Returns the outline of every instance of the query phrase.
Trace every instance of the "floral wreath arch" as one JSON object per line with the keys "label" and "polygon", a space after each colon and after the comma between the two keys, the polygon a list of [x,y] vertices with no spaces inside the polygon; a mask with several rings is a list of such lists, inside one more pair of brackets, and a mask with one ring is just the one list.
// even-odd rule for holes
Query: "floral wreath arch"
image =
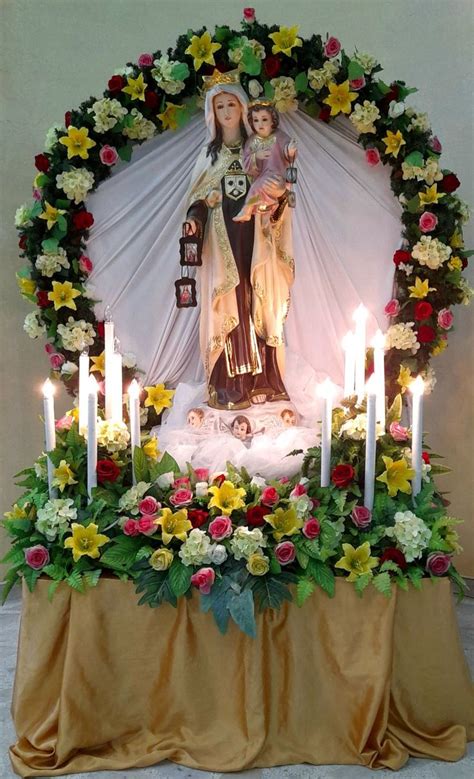
{"label": "floral wreath arch", "polygon": [[[29,263],[16,274],[21,294],[38,307],[26,316],[24,328],[33,339],[46,334],[48,353],[54,378],[61,378],[72,395],[77,392],[79,354],[88,347],[94,370],[103,372],[104,330],[93,311],[94,301],[87,296],[86,282],[93,263],[84,253],[89,230],[95,219],[86,207],[86,198],[108,177],[117,161],[130,161],[134,147],[160,133],[179,129],[198,108],[203,78],[217,68],[222,71],[239,68],[242,86],[253,99],[261,94],[273,98],[279,112],[301,109],[316,119],[327,123],[340,114],[346,115],[357,130],[369,166],[391,165],[391,187],[402,206],[403,248],[395,252],[395,292],[385,309],[388,317],[386,371],[389,395],[404,392],[413,374],[421,373],[432,385],[435,381],[430,359],[444,350],[453,321],[452,305],[469,302],[470,291],[462,272],[471,253],[464,250],[462,226],[468,219],[469,209],[454,193],[460,183],[456,174],[440,167],[441,142],[432,133],[427,116],[405,105],[405,100],[414,90],[400,80],[387,85],[380,79],[381,66],[370,55],[356,51],[349,57],[335,37],[315,35],[308,39],[298,37],[298,28],[260,25],[251,9],[245,9],[241,32],[219,25],[212,36],[205,28],[180,36],[172,50],[142,54],[136,63],[129,63],[111,77],[101,99],[91,98],[65,114],[64,126],[54,126],[48,131],[44,153],[35,156],[36,176],[33,186],[33,204],[21,206],[16,214],[20,250]],[[132,378],[137,369],[132,365],[125,367],[125,379]],[[153,411],[148,424],[157,422]]]}

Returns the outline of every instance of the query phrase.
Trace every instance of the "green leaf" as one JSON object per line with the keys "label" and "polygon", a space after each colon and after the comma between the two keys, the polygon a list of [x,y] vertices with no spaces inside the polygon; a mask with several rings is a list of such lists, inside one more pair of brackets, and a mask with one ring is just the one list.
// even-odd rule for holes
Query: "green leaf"
{"label": "green leaf", "polygon": [[406,202],[404,207],[408,212],[412,214],[417,213],[420,209],[420,205],[419,196],[417,193],[416,195]]}
{"label": "green leaf", "polygon": [[380,567],[380,572],[386,572],[384,571],[390,572],[399,573],[400,569],[398,565],[392,561],[390,560],[385,560]]}
{"label": "green leaf", "polygon": [[393,578],[395,579],[394,580],[399,587],[404,591],[408,591],[409,587],[408,586],[408,580],[403,574],[399,574]]}
{"label": "green leaf", "polygon": [[0,562],[3,564],[10,563],[11,566],[16,566],[23,565],[25,561],[24,547],[18,546],[18,543],[15,543],[3,558]]}
{"label": "green leaf", "polygon": [[382,95],[385,95],[389,93],[391,89],[392,88],[383,82],[384,81],[379,80],[375,83],[375,85]]}
{"label": "green leaf", "polygon": [[334,501],[336,505],[340,512],[342,512],[344,508],[347,498],[347,491],[343,490],[338,491],[333,493]]}
{"label": "green leaf", "polygon": [[54,580],[49,584],[48,589],[47,596],[48,602],[52,602],[53,597],[61,582],[60,580]]}
{"label": "green leaf", "polygon": [[57,216],[57,223],[56,221],[57,226],[61,232],[65,234],[67,231],[67,222],[66,218],[62,215]]}
{"label": "green leaf", "polygon": [[418,92],[418,88],[411,88],[403,86],[399,86],[399,93],[398,100],[400,101],[404,101],[408,95]]}
{"label": "green leaf", "polygon": [[191,584],[191,576],[193,571],[192,567],[183,565],[181,561],[175,558],[169,570],[169,583],[172,590],[176,597],[182,596],[189,588]]}
{"label": "green leaf", "polygon": [[388,428],[392,422],[399,422],[401,418],[402,412],[402,398],[401,394],[397,394],[394,399],[387,413],[386,426]]}
{"label": "green leaf", "polygon": [[69,209],[71,206],[71,201],[67,199],[58,199],[55,201],[55,205],[57,208],[64,209]]}
{"label": "green leaf", "polygon": [[240,69],[244,72],[250,75],[255,76],[260,74],[262,65],[261,60],[257,58],[250,47],[246,46],[243,51],[242,57],[239,64]]}
{"label": "green leaf", "polygon": [[150,469],[150,480],[156,481],[161,474],[172,472],[176,474],[180,472],[179,466],[175,459],[167,452],[165,451],[160,461],[154,464]]}
{"label": "green leaf", "polygon": [[368,586],[372,578],[371,573],[367,573],[361,575],[357,577],[354,583],[355,590],[360,597],[367,586]]}
{"label": "green leaf", "polygon": [[274,88],[269,81],[266,81],[264,85],[264,92],[265,96],[269,99],[273,99],[274,95]]}
{"label": "green leaf", "polygon": [[314,579],[317,584],[327,593],[330,598],[334,597],[335,593],[335,577],[331,568],[327,565],[320,561],[311,559],[308,564],[307,571]]}
{"label": "green leaf", "polygon": [[423,155],[418,151],[412,151],[403,161],[411,166],[419,167],[423,167],[424,163]]}
{"label": "green leaf", "polygon": [[35,570],[29,567],[24,569],[23,573],[23,577],[26,584],[30,592],[33,592],[35,585],[37,580],[41,574],[41,570]]}
{"label": "green leaf", "polygon": [[147,545],[145,545],[138,550],[136,554],[136,561],[144,560],[149,558],[154,551],[154,547]]}
{"label": "green leaf", "polygon": [[[336,530],[332,524],[329,520],[324,520],[321,524],[321,532],[319,537],[321,546],[332,550],[336,546],[338,542],[338,536]],[[345,493],[344,500],[345,503],[345,497],[348,493]]]}
{"label": "green leaf", "polygon": [[281,606],[284,600],[292,601],[292,597],[291,593],[286,585],[282,580],[283,573],[276,577],[268,575],[261,577],[257,577],[253,585],[253,591],[258,604],[259,610],[262,611],[267,608],[270,608],[278,610]]}
{"label": "green leaf", "polygon": [[66,578],[67,574],[65,567],[60,563],[51,563],[42,569],[42,572],[46,574],[54,580],[60,581]]}
{"label": "green leaf", "polygon": [[424,576],[424,570],[418,567],[408,567],[406,574],[414,587],[418,590],[422,590],[422,580]]}
{"label": "green leaf", "polygon": [[127,143],[126,145],[122,146],[117,149],[119,157],[125,162],[129,162],[131,159],[133,151],[133,147],[131,143]]}
{"label": "green leaf", "polygon": [[364,69],[356,60],[350,60],[348,67],[348,78],[350,81],[364,77]]}
{"label": "green leaf", "polygon": [[171,76],[172,80],[176,80],[183,81],[188,77],[190,73],[188,65],[185,63],[179,62],[175,62],[171,70]]}
{"label": "green leaf", "polygon": [[458,603],[462,600],[467,590],[467,584],[453,565],[451,565],[448,571],[449,576],[456,586],[457,588],[456,594]]}
{"label": "green leaf", "polygon": [[295,79],[295,86],[296,92],[305,92],[308,86],[308,79],[305,71],[298,73]]}
{"label": "green leaf", "polygon": [[150,478],[148,462],[147,458],[141,447],[135,445],[133,455],[133,461],[135,476],[137,482],[149,482]]}
{"label": "green leaf", "polygon": [[227,597],[232,581],[229,576],[225,576],[220,579],[216,580],[209,595],[201,595],[200,603],[202,612],[212,611],[216,624],[222,635],[226,633],[230,616],[227,606]]}
{"label": "green leaf", "polygon": [[314,581],[311,577],[304,577],[299,579],[297,584],[296,591],[296,603],[298,607],[301,607],[305,601],[309,598],[316,588],[316,585]]}
{"label": "green leaf", "polygon": [[131,569],[136,559],[136,555],[141,544],[141,539],[128,536],[119,536],[112,541],[107,547],[106,551],[101,555],[101,564],[114,570],[129,572]]}
{"label": "green leaf", "polygon": [[58,248],[59,242],[56,238],[49,238],[42,241],[41,246],[45,253],[56,253]]}
{"label": "green leaf", "polygon": [[296,558],[301,568],[306,569],[308,564],[309,559],[309,555],[304,551],[301,549],[297,547],[296,550]]}
{"label": "green leaf", "polygon": [[373,577],[372,581],[375,588],[383,595],[388,598],[392,597],[391,596],[391,583],[390,576],[388,572],[383,572]]}
{"label": "green leaf", "polygon": [[81,593],[85,592],[84,591],[84,583],[80,572],[74,569],[71,574],[67,577],[66,581],[71,588]]}
{"label": "green leaf", "polygon": [[241,630],[252,638],[256,638],[256,628],[254,608],[253,591],[249,588],[241,591],[239,594],[233,593],[228,599],[228,607],[231,617]]}
{"label": "green leaf", "polygon": [[83,575],[83,579],[86,586],[92,588],[97,586],[99,580],[102,572],[101,568],[94,570],[88,570],[84,571]]}

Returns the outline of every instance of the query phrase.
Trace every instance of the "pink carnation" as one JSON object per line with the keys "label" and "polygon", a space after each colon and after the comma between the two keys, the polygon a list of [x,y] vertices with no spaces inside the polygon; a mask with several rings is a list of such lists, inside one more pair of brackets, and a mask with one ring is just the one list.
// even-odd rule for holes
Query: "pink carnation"
{"label": "pink carnation", "polygon": [[172,505],[176,507],[186,506],[192,503],[193,498],[193,494],[191,490],[187,489],[177,489],[174,493],[170,495],[169,500]]}
{"label": "pink carnation", "polygon": [[369,526],[371,522],[372,516],[370,510],[364,506],[359,505],[354,507],[351,513],[351,518],[353,522],[356,527],[363,529]]}
{"label": "pink carnation", "polygon": [[130,536],[137,536],[140,532],[139,528],[139,524],[137,520],[130,518],[127,519],[122,528],[124,534]]}
{"label": "pink carnation", "polygon": [[197,481],[203,481],[207,482],[209,479],[209,469],[207,468],[196,468],[194,470],[196,477]]}
{"label": "pink carnation", "polygon": [[56,419],[55,426],[56,430],[68,430],[71,428],[73,421],[73,417],[69,415],[65,415],[57,420]]}
{"label": "pink carnation", "polygon": [[79,267],[82,272],[89,274],[92,272],[93,268],[93,264],[91,260],[86,256],[85,255],[81,255],[79,259]]}
{"label": "pink carnation", "polygon": [[366,77],[362,76],[360,78],[354,79],[349,82],[351,89],[358,90],[362,89],[365,85],[366,83],[365,78]]}
{"label": "pink carnation", "polygon": [[138,506],[140,513],[144,515],[155,515],[161,506],[155,498],[151,496],[147,496],[141,500]]}
{"label": "pink carnation", "polygon": [[229,517],[219,516],[212,520],[209,525],[209,532],[211,536],[214,541],[220,541],[228,537],[232,534],[232,523]]}
{"label": "pink carnation", "polygon": [[435,229],[438,223],[438,217],[434,214],[430,212],[424,212],[420,217],[419,221],[419,225],[420,229],[423,233],[428,233]]}
{"label": "pink carnation", "polygon": [[104,145],[101,149],[99,153],[100,160],[104,165],[111,166],[115,165],[119,158],[117,150],[113,147],[109,145]]}
{"label": "pink carnation", "polygon": [[274,487],[267,487],[262,491],[261,502],[262,504],[268,506],[272,506],[276,504],[279,500],[279,495],[277,491]]}
{"label": "pink carnation", "polygon": [[392,317],[397,316],[400,311],[400,302],[396,299],[391,299],[386,305],[384,311],[387,316]]}
{"label": "pink carnation", "polygon": [[389,431],[393,439],[398,442],[402,442],[408,440],[408,429],[397,422],[392,422],[389,427]]}
{"label": "pink carnation", "polygon": [[149,53],[143,53],[139,56],[138,61],[138,66],[141,68],[146,67],[150,67],[153,63],[153,55]]}
{"label": "pink carnation", "polygon": [[28,566],[33,569],[38,570],[42,568],[48,564],[50,559],[47,548],[39,544],[34,546],[24,549],[25,561]]}
{"label": "pink carnation", "polygon": [[191,584],[198,588],[202,594],[206,595],[210,593],[212,585],[215,579],[215,573],[213,569],[209,567],[204,567],[191,576]]}
{"label": "pink carnation", "polygon": [[249,24],[254,22],[256,17],[255,16],[255,9],[252,7],[245,7],[243,10],[243,17],[245,21],[245,22],[250,23]]}
{"label": "pink carnation", "polygon": [[296,550],[294,544],[290,541],[285,541],[276,545],[275,550],[275,554],[278,561],[281,565],[291,564],[295,559],[296,554]]}
{"label": "pink carnation", "polygon": [[327,58],[332,58],[338,55],[341,49],[341,45],[338,39],[333,36],[329,37],[324,46],[324,53]]}
{"label": "pink carnation", "polygon": [[375,166],[381,161],[379,150],[376,148],[368,148],[365,153],[366,162],[371,166]]}
{"label": "pink carnation", "polygon": [[434,552],[430,554],[429,553],[426,564],[426,570],[430,573],[436,576],[442,576],[447,572],[451,564],[451,556],[447,554],[439,552]]}
{"label": "pink carnation", "polygon": [[154,521],[154,517],[149,515],[143,515],[137,522],[139,532],[145,535],[149,536],[156,532],[158,528]]}
{"label": "pink carnation", "polygon": [[437,153],[441,153],[442,151],[442,146],[437,136],[433,136],[429,141],[429,145],[432,150]]}
{"label": "pink carnation", "polygon": [[449,330],[452,326],[454,318],[453,313],[449,309],[445,308],[440,310],[438,314],[437,320],[438,324],[441,328],[445,330]]}
{"label": "pink carnation", "polygon": [[49,356],[50,363],[53,370],[59,370],[61,366],[65,361],[65,357],[62,354],[58,353],[51,353]]}
{"label": "pink carnation", "polygon": [[313,539],[319,536],[320,532],[320,522],[316,517],[312,517],[306,521],[302,529],[303,534],[309,539]]}

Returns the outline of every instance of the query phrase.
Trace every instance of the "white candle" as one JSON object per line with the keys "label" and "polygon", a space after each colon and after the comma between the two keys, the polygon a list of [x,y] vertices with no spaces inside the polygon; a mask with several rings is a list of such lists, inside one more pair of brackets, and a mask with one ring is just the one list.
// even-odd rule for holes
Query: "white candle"
{"label": "white candle", "polygon": [[97,396],[98,388],[96,380],[94,376],[90,375],[88,382],[88,407],[87,430],[87,488],[89,499],[90,500],[92,496],[92,489],[97,486]]}
{"label": "white candle", "polygon": [[370,378],[366,385],[367,399],[366,448],[365,446],[365,465],[364,488],[364,506],[372,512],[374,499],[375,479],[376,449],[376,407],[378,384],[374,373]]}
{"label": "white candle", "polygon": [[344,337],[342,341],[342,345],[345,355],[344,391],[344,397],[346,398],[354,395],[355,387],[355,339],[353,331],[349,331]]}
{"label": "white candle", "polygon": [[129,402],[130,433],[131,437],[132,469],[132,479],[134,486],[136,483],[135,468],[133,463],[133,459],[135,448],[140,446],[140,410],[139,401],[140,387],[137,381],[134,379],[131,383],[128,390]]}
{"label": "white candle", "polygon": [[385,338],[384,334],[378,329],[372,342],[374,352],[374,371],[376,386],[376,420],[381,426],[383,432],[385,432],[385,373],[384,360]]}
{"label": "white candle", "polygon": [[[45,448],[47,453],[55,449],[56,445],[55,415],[54,410],[54,386],[48,378],[44,383],[42,388],[43,394],[44,423],[45,429]],[[54,472],[55,466],[47,455],[48,490],[50,499],[57,498],[57,491],[52,485],[52,481],[54,477]]]}
{"label": "white candle", "polygon": [[317,389],[318,394],[324,401],[321,430],[321,487],[327,487],[330,483],[331,436],[332,432],[332,412],[333,398],[335,390],[335,386],[328,377]]}
{"label": "white candle", "polygon": [[84,434],[87,428],[88,387],[89,371],[89,356],[87,351],[85,351],[80,355],[79,362],[79,433]]}
{"label": "white candle", "polygon": [[114,338],[114,325],[111,316],[109,307],[107,307],[105,312],[104,331],[105,368],[105,419],[112,419],[113,373]]}
{"label": "white candle", "polygon": [[[112,398],[111,419],[115,422],[123,422],[123,401],[122,356],[118,351],[115,351],[112,357],[112,375],[113,379],[112,392]],[[116,346],[119,344],[116,338]]]}
{"label": "white candle", "polygon": [[411,465],[415,472],[412,482],[412,495],[415,496],[421,491],[422,471],[422,445],[423,423],[423,403],[424,383],[420,375],[409,386],[412,396],[412,450]]}
{"label": "white candle", "polygon": [[354,313],[353,318],[356,324],[355,331],[355,393],[357,394],[359,402],[363,399],[365,383],[365,361],[366,339],[366,323],[368,311],[361,303]]}

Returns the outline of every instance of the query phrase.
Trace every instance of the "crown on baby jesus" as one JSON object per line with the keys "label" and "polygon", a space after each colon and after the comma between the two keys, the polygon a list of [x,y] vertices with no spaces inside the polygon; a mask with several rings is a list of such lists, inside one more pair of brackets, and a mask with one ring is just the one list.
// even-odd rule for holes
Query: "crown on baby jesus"
{"label": "crown on baby jesus", "polygon": [[264,98],[257,98],[248,102],[248,109],[250,109],[257,106],[266,108],[269,107],[274,107],[274,102],[272,99]]}
{"label": "crown on baby jesus", "polygon": [[206,91],[217,85],[224,84],[236,84],[240,85],[240,72],[237,68],[231,71],[223,72],[220,71],[216,68],[211,76],[203,76],[203,86]]}

